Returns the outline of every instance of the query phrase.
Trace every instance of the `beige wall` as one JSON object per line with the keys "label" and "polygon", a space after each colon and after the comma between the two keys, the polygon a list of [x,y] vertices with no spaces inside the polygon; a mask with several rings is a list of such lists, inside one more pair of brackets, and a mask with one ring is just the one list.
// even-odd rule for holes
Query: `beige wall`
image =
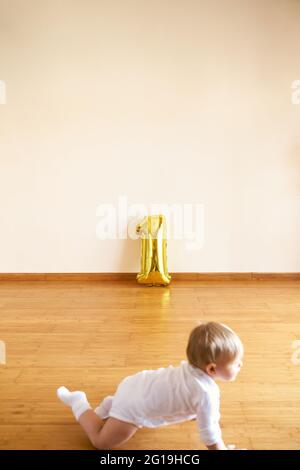
{"label": "beige wall", "polygon": [[200,251],[187,251],[185,241],[169,241],[169,271],[300,271],[300,106],[291,104],[291,83],[300,77],[300,0],[294,0],[31,0],[0,0],[0,80],[6,81],[7,105],[0,105],[0,272],[91,272],[138,271],[140,241],[124,240],[100,241],[96,236],[96,210],[100,203],[117,203],[119,195],[126,195],[129,203],[203,203],[205,208],[205,244]]}

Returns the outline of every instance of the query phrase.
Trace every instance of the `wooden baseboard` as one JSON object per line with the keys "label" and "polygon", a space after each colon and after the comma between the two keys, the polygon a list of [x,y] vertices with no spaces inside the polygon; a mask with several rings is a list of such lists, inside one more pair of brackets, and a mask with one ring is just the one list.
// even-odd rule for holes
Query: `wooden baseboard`
{"label": "wooden baseboard", "polygon": [[[136,281],[136,273],[0,273],[0,281]],[[250,272],[246,273],[230,272],[190,273],[184,272],[177,272],[175,273],[170,273],[172,277],[172,280],[181,281],[205,281],[228,280],[300,280],[300,273],[295,272],[293,273],[276,273]]]}

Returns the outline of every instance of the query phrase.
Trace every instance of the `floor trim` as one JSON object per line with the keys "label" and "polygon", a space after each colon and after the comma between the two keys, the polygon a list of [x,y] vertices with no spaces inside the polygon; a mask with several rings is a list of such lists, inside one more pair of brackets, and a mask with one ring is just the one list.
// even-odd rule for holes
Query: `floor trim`
{"label": "floor trim", "polygon": [[[0,281],[77,281],[121,281],[136,280],[136,273],[125,273],[120,273],[0,273]],[[172,277],[172,280],[182,281],[221,280],[300,280],[300,273],[296,272],[292,273],[282,272],[277,273],[275,272],[257,272],[245,272],[241,273],[235,272],[219,272],[199,273],[177,272],[175,273],[170,273]]]}

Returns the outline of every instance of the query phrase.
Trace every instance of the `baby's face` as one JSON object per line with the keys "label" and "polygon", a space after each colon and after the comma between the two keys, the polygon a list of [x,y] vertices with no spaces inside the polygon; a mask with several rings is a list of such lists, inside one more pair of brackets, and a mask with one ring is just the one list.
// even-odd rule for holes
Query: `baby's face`
{"label": "baby's face", "polygon": [[223,381],[234,381],[236,378],[241,369],[242,365],[242,357],[238,357],[233,362],[222,365],[217,366],[216,374],[216,378]]}

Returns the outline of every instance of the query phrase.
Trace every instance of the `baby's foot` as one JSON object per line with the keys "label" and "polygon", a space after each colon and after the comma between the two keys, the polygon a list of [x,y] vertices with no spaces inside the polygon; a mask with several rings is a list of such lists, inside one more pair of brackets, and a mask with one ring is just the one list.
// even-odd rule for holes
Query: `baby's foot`
{"label": "baby's foot", "polygon": [[63,386],[57,389],[57,395],[60,400],[68,406],[71,407],[73,413],[77,421],[83,413],[89,409],[92,409],[88,402],[85,392],[81,391],[76,391],[72,392]]}
{"label": "baby's foot", "polygon": [[95,410],[95,412],[101,419],[105,419],[108,418],[110,409],[111,409],[113,401],[114,396],[107,396]]}

